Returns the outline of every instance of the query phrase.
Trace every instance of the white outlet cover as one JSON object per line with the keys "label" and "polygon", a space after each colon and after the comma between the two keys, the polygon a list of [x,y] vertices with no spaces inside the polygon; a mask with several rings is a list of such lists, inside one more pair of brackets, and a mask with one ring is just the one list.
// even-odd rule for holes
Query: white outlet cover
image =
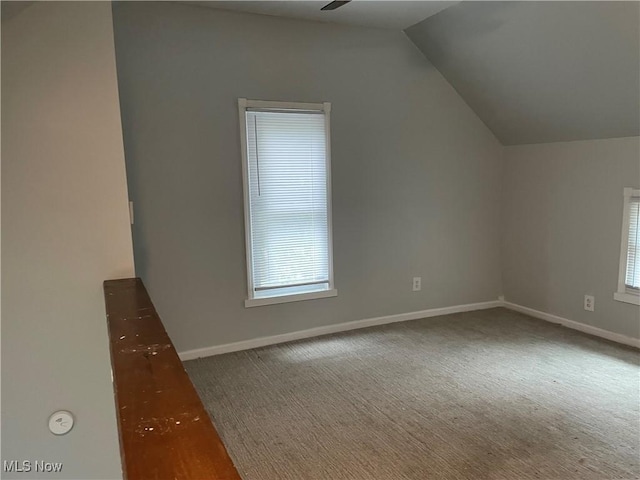
{"label": "white outlet cover", "polygon": [[72,428],[74,424],[74,420],[73,416],[70,412],[66,411],[57,411],[52,414],[49,418],[48,426],[51,432],[56,435],[63,435],[69,432]]}
{"label": "white outlet cover", "polygon": [[595,311],[595,297],[591,295],[585,295],[584,300],[584,309],[588,311]]}

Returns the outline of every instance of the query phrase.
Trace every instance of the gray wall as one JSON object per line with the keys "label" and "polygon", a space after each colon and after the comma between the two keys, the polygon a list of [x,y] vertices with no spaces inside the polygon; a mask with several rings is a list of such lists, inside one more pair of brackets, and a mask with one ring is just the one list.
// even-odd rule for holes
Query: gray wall
{"label": "gray wall", "polygon": [[[136,207],[134,242],[137,271],[143,278],[175,344],[181,351],[365,318],[496,299],[500,293],[500,243],[501,145],[444,79],[401,32],[334,25],[220,11],[173,3],[125,2],[114,5],[116,49],[130,192]],[[246,281],[240,148],[237,98],[332,103],[332,150],[335,283],[340,295],[333,298],[245,309]],[[411,292],[411,278],[423,276],[422,292]]]}
{"label": "gray wall", "polygon": [[[507,147],[505,151],[503,250],[503,281],[506,300],[531,308],[628,336],[640,337],[640,310],[638,306],[614,301],[613,295],[617,288],[623,205],[623,187],[640,187],[640,141],[638,137]],[[595,295],[595,313],[583,310],[584,294]]]}
{"label": "gray wall", "polygon": [[[42,2],[30,6],[2,24],[2,398],[2,460],[64,462],[60,475],[27,473],[2,474],[2,478],[121,479],[121,473],[102,286],[104,279],[133,275],[133,255],[127,207],[127,193],[110,4],[95,2]],[[74,412],[77,424],[69,434],[58,437],[48,431],[47,422],[49,415],[60,408]]]}

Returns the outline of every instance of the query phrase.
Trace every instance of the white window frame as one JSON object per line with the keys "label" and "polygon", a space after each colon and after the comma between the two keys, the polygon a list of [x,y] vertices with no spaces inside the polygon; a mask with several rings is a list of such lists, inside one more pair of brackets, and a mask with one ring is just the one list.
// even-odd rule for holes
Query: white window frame
{"label": "white window frame", "polygon": [[[331,181],[330,117],[331,104],[327,102],[321,103],[309,103],[249,100],[240,97],[238,101],[241,142],[244,206],[245,232],[245,239],[248,297],[245,301],[245,308],[306,300],[333,297],[337,296],[337,291],[334,286],[333,260],[332,219]],[[327,290],[312,292],[260,298],[254,298],[253,263],[251,220],[249,190],[249,173],[247,147],[246,112],[248,108],[255,108],[281,110],[292,110],[319,111],[324,113],[325,123],[326,153],[326,186],[327,210],[328,270],[329,278]]]}
{"label": "white window frame", "polygon": [[617,290],[614,294],[614,299],[623,302],[640,305],[640,296],[638,292],[630,290],[626,285],[627,256],[628,252],[629,224],[629,216],[630,202],[631,198],[640,196],[640,190],[627,187],[623,191],[624,202],[623,207],[623,216],[620,255],[619,272],[618,285]]}

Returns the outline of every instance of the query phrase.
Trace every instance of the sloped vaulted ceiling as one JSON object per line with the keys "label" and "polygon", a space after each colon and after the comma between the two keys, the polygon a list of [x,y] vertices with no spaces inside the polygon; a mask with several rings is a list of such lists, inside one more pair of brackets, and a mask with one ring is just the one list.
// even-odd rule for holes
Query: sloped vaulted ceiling
{"label": "sloped vaulted ceiling", "polygon": [[631,136],[640,135],[640,3],[636,2],[461,2],[405,30],[407,35],[440,71],[501,141],[505,145]]}

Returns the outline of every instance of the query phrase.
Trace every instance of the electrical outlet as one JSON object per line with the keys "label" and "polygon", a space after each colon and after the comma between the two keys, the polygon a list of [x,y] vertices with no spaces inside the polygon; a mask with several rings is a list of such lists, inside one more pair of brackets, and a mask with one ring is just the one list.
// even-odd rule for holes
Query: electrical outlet
{"label": "electrical outlet", "polygon": [[413,280],[413,285],[412,289],[415,293],[415,291],[420,291],[421,289],[421,277],[414,277]]}
{"label": "electrical outlet", "polygon": [[595,307],[595,300],[594,296],[589,295],[585,295],[584,298],[584,309],[588,311],[594,311]]}

